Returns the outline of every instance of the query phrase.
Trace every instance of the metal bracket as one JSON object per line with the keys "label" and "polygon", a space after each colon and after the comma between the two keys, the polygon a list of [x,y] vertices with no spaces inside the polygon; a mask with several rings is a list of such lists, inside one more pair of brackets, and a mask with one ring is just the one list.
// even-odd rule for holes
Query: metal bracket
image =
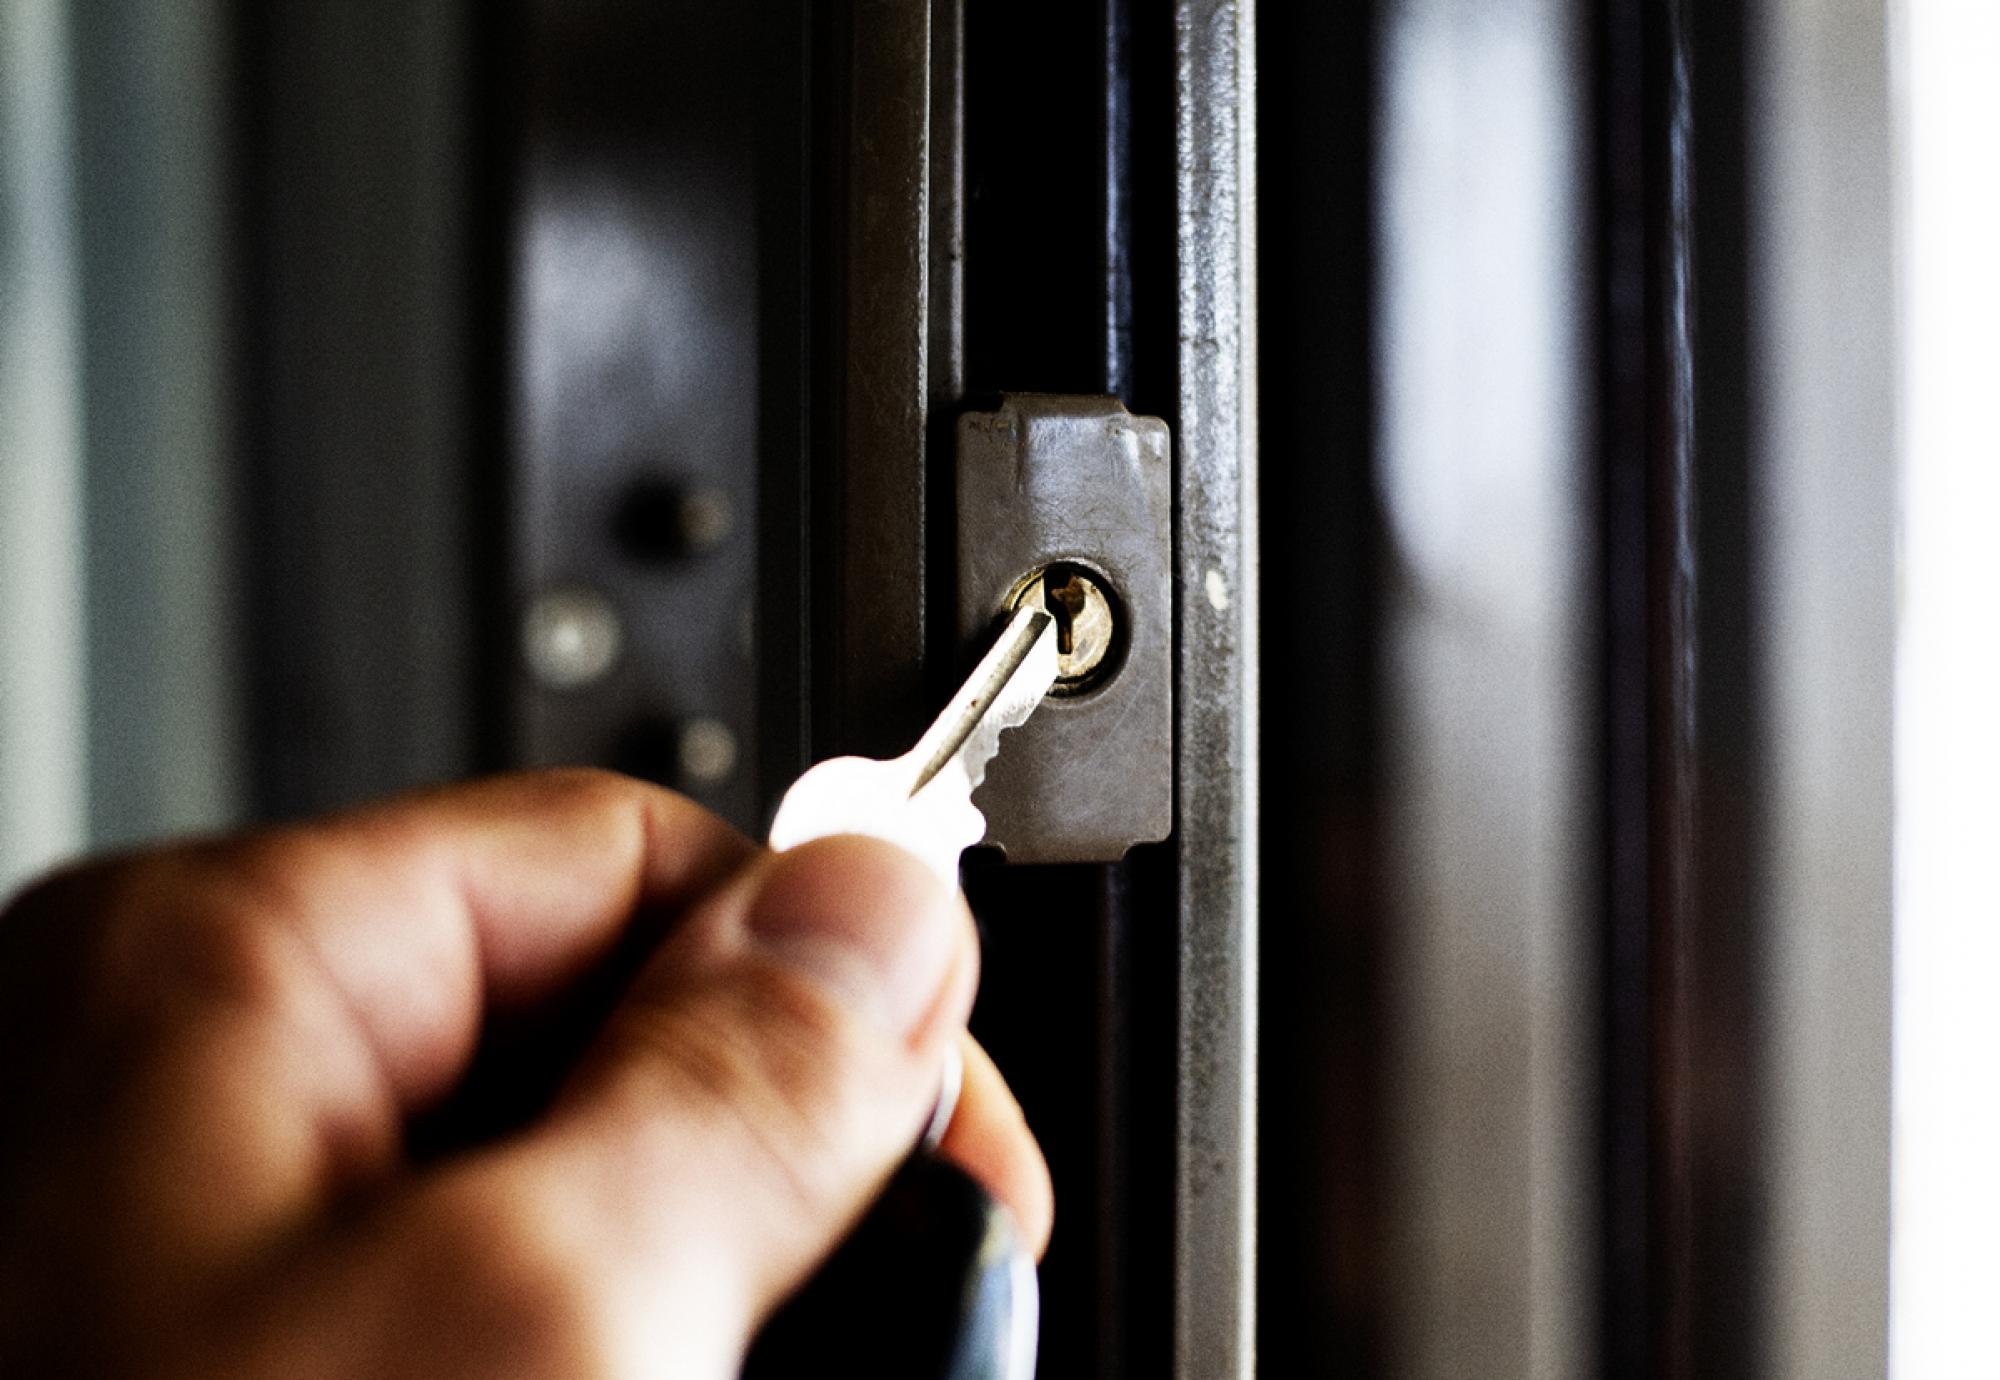
{"label": "metal bracket", "polygon": [[1115,398],[1009,393],[996,412],[964,414],[958,424],[957,480],[959,631],[964,651],[974,654],[1008,610],[1025,597],[1041,597],[1036,577],[1051,567],[1069,567],[1109,600],[1114,632],[1102,664],[1067,694],[1055,694],[1026,725],[1012,731],[975,799],[989,821],[985,840],[1016,862],[1105,862],[1119,860],[1133,844],[1167,838],[1173,821],[1171,462],[1169,428],[1160,419],[1133,415]]}

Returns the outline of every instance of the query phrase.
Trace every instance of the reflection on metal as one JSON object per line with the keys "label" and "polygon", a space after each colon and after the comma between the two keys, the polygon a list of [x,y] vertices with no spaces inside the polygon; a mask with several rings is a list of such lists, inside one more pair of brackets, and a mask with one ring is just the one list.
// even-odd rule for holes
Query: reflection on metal
{"label": "reflection on metal", "polygon": [[1179,847],[1180,1007],[1176,1192],[1175,1369],[1181,1380],[1250,1377],[1254,1370],[1257,918],[1257,747],[1256,429],[1253,6],[1249,0],[1177,0],[1175,8],[1176,162],[1179,244],[1179,449],[1176,482],[1176,833]]}
{"label": "reflection on metal", "polygon": [[964,391],[965,227],[965,0],[932,0],[928,7],[930,30],[930,113],[927,211],[930,263],[925,287],[929,324],[927,371],[931,407],[946,412],[960,405]]}
{"label": "reflection on metal", "polygon": [[1600,1366],[1606,1373],[1714,1377],[1764,1375],[1767,1357],[1769,1065],[1767,809],[1771,732],[1758,697],[1767,637],[1755,623],[1753,588],[1761,539],[1752,522],[1750,288],[1770,266],[1750,261],[1745,230],[1745,6],[1613,0],[1598,15],[1599,320],[1603,353],[1599,396],[1602,617],[1602,1093]]}
{"label": "reflection on metal", "polygon": [[1135,417],[1112,398],[1011,394],[998,412],[966,414],[958,426],[958,619],[961,644],[973,646],[989,637],[997,617],[1029,587],[1046,594],[1037,573],[1063,562],[1080,569],[1079,611],[1088,617],[1097,580],[1116,593],[1123,630],[1111,628],[1113,609],[1100,591],[1095,604],[1103,613],[1095,684],[1054,696],[994,764],[977,801],[990,822],[986,838],[1016,862],[1116,862],[1135,844],[1165,838],[1172,824],[1172,629],[1170,461],[1168,427],[1156,418]]}
{"label": "reflection on metal", "polygon": [[1577,303],[1586,283],[1586,100],[1581,33],[1565,0],[1492,5],[1479,0],[1405,0],[1388,6],[1380,36],[1378,282],[1379,471],[1388,532],[1384,645],[1387,1029],[1387,1370],[1413,1377],[1563,1377],[1590,1374],[1592,1047],[1589,1000],[1587,355]]}

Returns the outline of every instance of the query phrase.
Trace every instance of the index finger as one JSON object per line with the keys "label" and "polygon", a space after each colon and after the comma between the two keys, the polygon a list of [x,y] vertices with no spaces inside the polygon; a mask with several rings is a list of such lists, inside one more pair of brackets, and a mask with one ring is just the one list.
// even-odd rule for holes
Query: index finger
{"label": "index finger", "polygon": [[251,843],[253,869],[276,892],[263,903],[269,919],[294,925],[361,1028],[391,1085],[405,1104],[422,1104],[444,1090],[465,1070],[487,1014],[533,1005],[563,988],[608,954],[637,914],[677,910],[714,887],[756,854],[756,846],[709,811],[663,788],[603,771],[556,770],[513,774],[407,796],[319,822],[276,831]]}
{"label": "index finger", "polygon": [[[94,864],[36,888],[0,925],[0,976],[19,989],[0,1009],[16,1066],[0,1069],[0,1087],[26,1079],[43,1114],[18,1126],[8,1154],[31,1159],[47,1205],[87,1199],[121,1234],[120,1258],[150,1279],[235,1248],[395,1157],[407,1117],[451,1088],[468,1067],[488,1016],[555,996],[611,954],[639,912],[678,910],[755,855],[755,846],[692,801],[606,772],[531,772],[427,792],[323,820]],[[41,1001],[36,984],[74,996]]]}
{"label": "index finger", "polygon": [[86,989],[141,1022],[198,1025],[245,1017],[283,1024],[309,1004],[332,1000],[400,1103],[416,1106],[438,1095],[463,1071],[489,1012],[528,1006],[560,990],[611,951],[636,913],[680,908],[746,862],[757,850],[748,840],[699,805],[656,786],[604,772],[566,769],[518,773],[419,792],[321,819],[91,863],[46,881],[18,899],[0,936],[20,958],[9,975],[46,984],[57,970],[81,967]]}

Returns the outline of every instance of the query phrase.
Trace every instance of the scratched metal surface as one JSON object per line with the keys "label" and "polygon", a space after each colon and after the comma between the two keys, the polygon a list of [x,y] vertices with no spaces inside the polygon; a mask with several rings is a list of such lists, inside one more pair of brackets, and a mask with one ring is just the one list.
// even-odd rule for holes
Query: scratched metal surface
{"label": "scratched metal surface", "polygon": [[1179,1035],[1175,1368],[1182,1380],[1248,1377],[1254,1372],[1257,914],[1257,746],[1256,429],[1253,10],[1250,0],[1181,0],[1176,6],[1176,157],[1180,253],[1176,687],[1181,1019]]}

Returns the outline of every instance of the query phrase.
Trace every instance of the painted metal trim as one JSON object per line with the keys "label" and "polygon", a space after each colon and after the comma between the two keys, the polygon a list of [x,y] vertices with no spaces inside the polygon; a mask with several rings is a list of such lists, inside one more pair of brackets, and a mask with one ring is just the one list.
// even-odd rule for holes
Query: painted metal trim
{"label": "painted metal trim", "polygon": [[1180,994],[1179,998],[1174,1372],[1183,1380],[1249,1377],[1254,1373],[1258,828],[1256,470],[1254,7],[1250,0],[1180,0],[1175,7],[1176,192],[1178,209],[1179,437],[1176,458],[1177,685],[1176,690]]}

